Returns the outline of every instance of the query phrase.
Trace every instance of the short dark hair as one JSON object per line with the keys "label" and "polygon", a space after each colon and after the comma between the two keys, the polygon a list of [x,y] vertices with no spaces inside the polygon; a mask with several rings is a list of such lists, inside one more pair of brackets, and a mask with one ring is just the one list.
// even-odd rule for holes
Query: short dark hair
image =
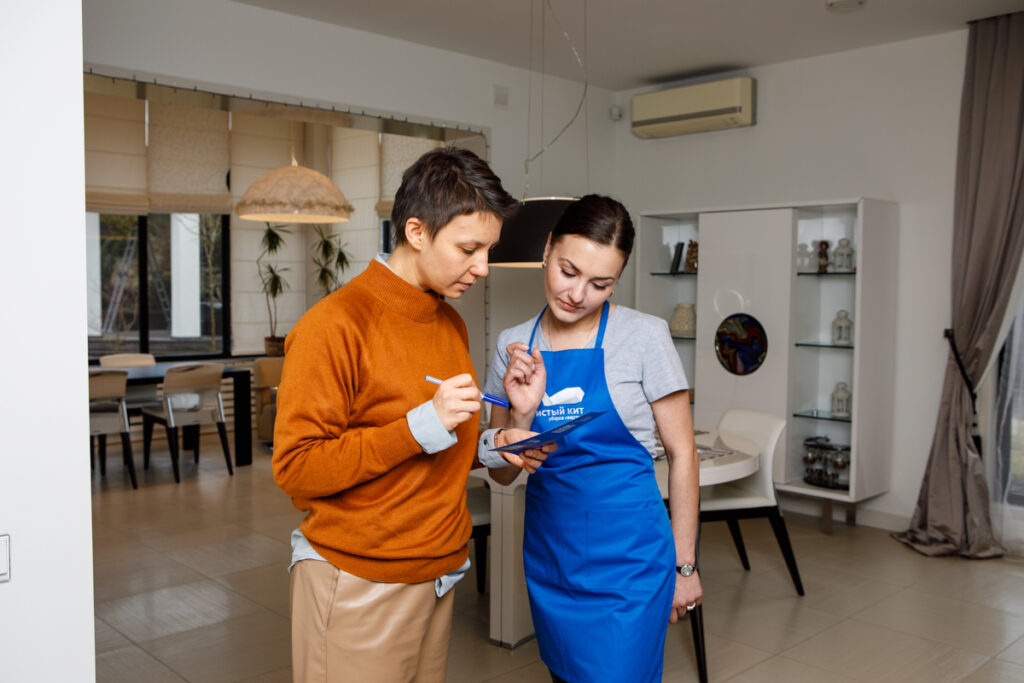
{"label": "short dark hair", "polygon": [[564,235],[579,235],[600,244],[612,246],[618,249],[624,256],[623,268],[632,252],[635,235],[634,227],[629,213],[621,203],[611,197],[589,194],[573,202],[566,207],[551,233],[551,243],[555,245]]}
{"label": "short dark hair", "polygon": [[395,232],[395,246],[406,243],[405,224],[411,218],[417,218],[425,224],[429,238],[433,240],[439,230],[455,217],[480,211],[490,213],[503,220],[513,215],[520,203],[505,191],[500,180],[483,160],[469,150],[448,146],[426,152],[404,172],[401,184],[396,194],[391,217]]}

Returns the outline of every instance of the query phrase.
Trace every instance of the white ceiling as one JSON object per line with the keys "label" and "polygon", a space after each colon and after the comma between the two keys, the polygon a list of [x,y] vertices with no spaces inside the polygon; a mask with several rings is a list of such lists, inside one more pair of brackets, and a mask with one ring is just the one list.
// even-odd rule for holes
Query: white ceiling
{"label": "white ceiling", "polygon": [[621,90],[876,45],[962,29],[968,21],[1024,10],[1024,0],[868,0],[863,10],[851,13],[827,12],[824,0],[235,0],[242,3],[405,40],[580,81],[583,75],[558,27],[559,22],[569,34],[587,68],[591,83],[604,89]]}

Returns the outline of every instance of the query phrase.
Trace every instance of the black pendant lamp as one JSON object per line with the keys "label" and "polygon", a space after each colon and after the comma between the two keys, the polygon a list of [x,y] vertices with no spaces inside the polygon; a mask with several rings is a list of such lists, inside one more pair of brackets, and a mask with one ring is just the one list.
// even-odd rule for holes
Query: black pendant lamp
{"label": "black pendant lamp", "polygon": [[505,221],[502,228],[500,240],[491,253],[488,263],[493,266],[528,268],[533,267],[541,267],[544,249],[548,236],[567,206],[576,200],[568,197],[535,197],[522,200],[518,213]]}

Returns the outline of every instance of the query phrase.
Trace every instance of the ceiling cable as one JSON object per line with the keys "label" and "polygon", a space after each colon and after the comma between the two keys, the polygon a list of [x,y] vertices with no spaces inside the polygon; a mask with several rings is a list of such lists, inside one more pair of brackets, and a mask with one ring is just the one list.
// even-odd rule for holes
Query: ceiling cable
{"label": "ceiling cable", "polygon": [[[573,116],[551,140],[533,155],[524,160],[524,167],[526,178],[524,193],[524,198],[528,195],[529,187],[529,165],[539,157],[556,142],[577,119],[586,99],[589,83],[586,69],[577,49],[568,33],[559,21],[554,11],[550,0],[545,0],[548,9],[555,23],[561,31],[570,48],[583,75],[583,89],[579,103]],[[532,12],[532,3],[531,6],[531,49],[532,47],[532,33],[533,29]],[[543,122],[543,104],[541,110],[541,117]],[[586,28],[584,24],[584,34]]]}

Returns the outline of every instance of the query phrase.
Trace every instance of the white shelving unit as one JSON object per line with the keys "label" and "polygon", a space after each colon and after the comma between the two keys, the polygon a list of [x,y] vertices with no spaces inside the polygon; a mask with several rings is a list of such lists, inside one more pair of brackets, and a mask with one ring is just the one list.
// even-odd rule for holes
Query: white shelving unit
{"label": "white shelving unit", "polygon": [[[698,240],[697,214],[678,214],[664,217],[656,216],[642,218],[640,233],[648,230],[649,238],[637,240],[635,257],[638,276],[636,294],[638,302],[645,301],[644,305],[637,308],[671,322],[676,305],[680,303],[696,304],[698,273],[670,273],[676,243],[683,243],[685,253],[685,244],[691,240]],[[673,336],[675,344],[691,387],[695,388],[695,337]]]}
{"label": "white shelving unit", "polygon": [[[898,243],[898,208],[894,203],[863,199],[755,207],[731,207],[640,215],[637,243],[637,309],[671,320],[676,303],[697,304],[697,338],[676,343],[690,382],[698,389],[693,418],[698,426],[714,426],[725,410],[732,407],[761,410],[787,419],[787,430],[775,454],[773,475],[778,491],[821,499],[823,528],[830,528],[832,503],[847,504],[847,520],[853,523],[856,503],[887,491],[891,459]],[[714,335],[720,321],[734,313],[748,313],[760,321],[768,336],[768,352],[761,368],[747,376],[732,375],[716,360]],[[839,482],[807,483],[804,439],[826,435],[832,443],[850,446],[850,461]],[[855,249],[855,271],[818,273],[817,242],[828,240],[831,252],[842,237]],[[697,239],[700,245],[697,275],[660,275],[668,271],[675,242]],[[852,345],[832,344],[832,322],[840,309],[847,311],[853,322]],[[831,415],[831,396],[837,382],[845,382],[852,394],[849,417]]]}

